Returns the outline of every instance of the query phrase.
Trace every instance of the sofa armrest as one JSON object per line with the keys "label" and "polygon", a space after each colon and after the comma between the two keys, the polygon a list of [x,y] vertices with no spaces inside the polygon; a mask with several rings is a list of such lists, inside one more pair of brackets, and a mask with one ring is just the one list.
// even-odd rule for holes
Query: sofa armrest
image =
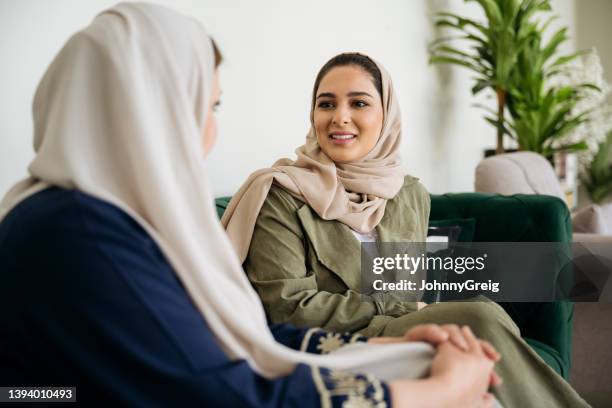
{"label": "sofa armrest", "polygon": [[[565,203],[557,197],[541,195],[521,195],[503,196],[498,194],[478,193],[451,193],[440,195],[432,195],[430,220],[438,220],[454,218],[476,218],[474,242],[551,242],[570,243],[572,239],[572,229],[570,213]],[[505,302],[500,303],[520,328],[522,336],[534,349],[547,362],[561,375],[568,379],[571,362],[573,307],[573,302],[528,303],[522,302]]]}
{"label": "sofa armrest", "polygon": [[594,244],[603,243],[607,243],[612,245],[612,235],[607,235],[588,233],[573,233],[573,242],[580,243],[596,243]]}

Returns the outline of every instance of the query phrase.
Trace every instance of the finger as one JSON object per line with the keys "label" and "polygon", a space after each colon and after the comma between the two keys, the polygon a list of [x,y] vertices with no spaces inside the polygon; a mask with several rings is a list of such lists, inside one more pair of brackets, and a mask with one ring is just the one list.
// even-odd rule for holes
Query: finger
{"label": "finger", "polygon": [[401,337],[372,337],[374,338],[369,338],[367,342],[371,344],[384,344],[397,343],[404,342],[407,340]]}
{"label": "finger", "polygon": [[492,387],[496,387],[502,384],[503,382],[502,378],[494,371],[491,372],[490,381],[490,386]]}
{"label": "finger", "polygon": [[481,347],[479,342],[478,340],[473,333],[470,327],[466,325],[462,326],[461,330],[468,345],[470,351],[474,351],[482,353]]}
{"label": "finger", "polygon": [[405,338],[409,341],[425,341],[430,343],[436,345],[448,340],[449,336],[447,332],[443,330],[440,326],[433,324],[427,324],[423,325],[418,325],[406,332]]}
{"label": "finger", "polygon": [[460,329],[457,325],[449,324],[441,326],[448,334],[451,342],[460,349],[464,351],[468,351],[469,346]]}
{"label": "finger", "polygon": [[496,362],[500,361],[501,359],[501,354],[497,352],[495,348],[488,341],[484,340],[479,340],[480,342],[481,347],[487,357],[492,360]]}

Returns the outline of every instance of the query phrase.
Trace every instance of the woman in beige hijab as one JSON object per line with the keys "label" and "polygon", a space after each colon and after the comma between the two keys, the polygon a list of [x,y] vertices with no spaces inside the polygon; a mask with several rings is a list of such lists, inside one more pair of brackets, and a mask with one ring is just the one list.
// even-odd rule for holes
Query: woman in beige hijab
{"label": "woman in beige hijab", "polygon": [[288,325],[269,327],[264,310],[216,216],[205,157],[217,134],[213,110],[219,99],[217,66],[221,58],[201,23],[162,7],[139,3],[122,3],[100,14],[90,25],[70,38],[49,67],[38,88],[33,105],[35,157],[28,169],[30,175],[11,189],[0,204],[0,362],[0,386],[50,385],[76,387],[77,401],[88,406],[390,406],[452,406],[491,407],[495,401],[487,389],[500,383],[493,371],[496,352],[463,327],[461,334],[467,350],[461,350],[449,340],[448,332],[438,326],[421,326],[401,338],[370,342],[362,336],[296,328]]}
{"label": "woman in beige hijab", "polygon": [[290,323],[300,326],[317,326],[334,331],[347,331],[368,336],[398,336],[419,324],[428,323],[440,324],[452,335],[459,329],[453,324],[468,325],[479,336],[491,342],[504,358],[499,365],[500,375],[506,379],[521,377],[522,381],[510,381],[494,390],[501,403],[508,406],[581,406],[586,405],[572,388],[523,341],[518,328],[502,308],[493,302],[442,303],[426,306],[415,298],[410,301],[386,293],[362,294],[360,242],[425,242],[430,208],[430,198],[425,188],[404,170],[399,153],[401,138],[400,112],[392,82],[385,69],[367,56],[355,53],[336,55],[322,67],[314,83],[310,116],[311,126],[304,145],[296,149],[297,160],[281,159],[270,168],[254,172],[231,200],[222,221],[253,285],[259,293],[271,323]]}

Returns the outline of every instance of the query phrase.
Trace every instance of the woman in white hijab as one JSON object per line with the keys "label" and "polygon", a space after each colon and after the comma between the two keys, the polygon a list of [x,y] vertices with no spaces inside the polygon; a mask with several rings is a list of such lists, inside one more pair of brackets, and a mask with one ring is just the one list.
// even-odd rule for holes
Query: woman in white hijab
{"label": "woman in white hijab", "polygon": [[[214,142],[217,127],[212,113],[220,95],[216,70],[221,56],[203,27],[196,21],[159,6],[132,3],[118,5],[98,15],[91,24],[68,41],[47,70],[36,92],[33,108],[35,157],[29,167],[30,176],[10,189],[0,205],[0,362],[0,386],[76,386],[78,401],[90,405],[124,405],[335,406],[493,406],[494,399],[487,389],[500,383],[493,371],[496,352],[464,327],[460,333],[467,346],[462,350],[449,340],[448,332],[434,325],[417,327],[401,339],[385,338],[369,344],[364,337],[282,326],[268,327],[264,311],[215,215],[204,155]],[[327,354],[337,343],[354,343]]]}

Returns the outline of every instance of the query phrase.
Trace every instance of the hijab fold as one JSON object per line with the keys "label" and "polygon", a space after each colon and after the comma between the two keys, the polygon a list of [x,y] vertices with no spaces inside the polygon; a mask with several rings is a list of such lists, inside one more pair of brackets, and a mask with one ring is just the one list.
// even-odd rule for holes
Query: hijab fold
{"label": "hijab fold", "polygon": [[[0,221],[22,200],[49,186],[76,189],[117,206],[143,227],[157,243],[225,352],[233,359],[245,359],[255,371],[269,378],[275,378],[291,372],[295,365],[301,363],[338,369],[373,371],[375,367],[398,360],[405,369],[412,365],[419,374],[431,356],[431,348],[423,344],[367,345],[366,349],[322,356],[295,351],[276,342],[269,329],[261,302],[241,268],[241,263],[217,218],[201,142],[215,71],[213,50],[209,35],[199,22],[160,6],[141,3],[121,3],[97,16],[90,25],[70,38],[48,68],[38,87],[33,104],[35,157],[28,168],[30,176],[13,187],[0,204]],[[389,151],[384,160],[388,169],[379,174],[369,173],[358,165],[338,171],[317,152],[301,154],[294,166],[283,160],[276,166],[284,172],[273,173],[275,180],[294,189],[294,193],[310,199],[322,180],[327,194],[314,203],[326,217],[344,219],[365,230],[374,224],[384,209],[384,199],[390,198],[399,187],[399,179],[386,176],[400,169],[393,152],[399,134],[386,130],[393,136],[377,145],[371,161],[378,160],[379,152]],[[266,171],[255,174],[241,191],[245,197],[264,196],[272,181],[271,172]],[[345,191],[344,187],[381,198],[359,202]],[[378,181],[369,189],[361,189],[365,175]],[[247,201],[240,200],[232,205],[232,212],[246,207]],[[398,122],[387,117],[386,128]],[[240,211],[253,219],[256,214]],[[313,149],[311,140],[304,148]],[[397,115],[396,107],[388,112]]]}

